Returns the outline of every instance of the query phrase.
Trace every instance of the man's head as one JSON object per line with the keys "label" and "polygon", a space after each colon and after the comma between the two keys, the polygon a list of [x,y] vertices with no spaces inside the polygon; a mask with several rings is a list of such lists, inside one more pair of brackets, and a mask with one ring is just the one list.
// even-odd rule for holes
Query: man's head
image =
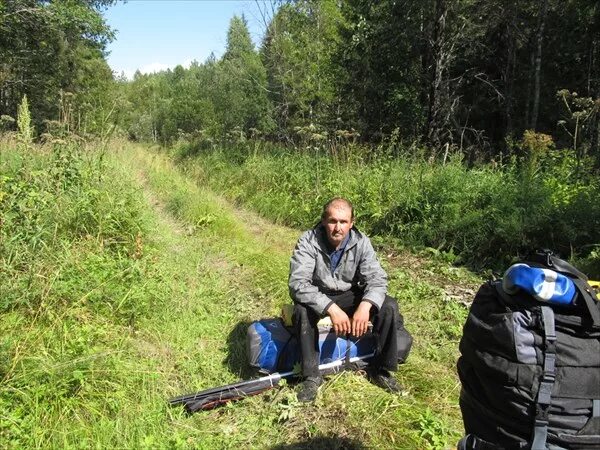
{"label": "man's head", "polygon": [[321,220],[321,222],[325,230],[329,242],[332,247],[337,248],[344,240],[354,224],[354,213],[352,204],[344,198],[336,197],[331,200],[324,205]]}

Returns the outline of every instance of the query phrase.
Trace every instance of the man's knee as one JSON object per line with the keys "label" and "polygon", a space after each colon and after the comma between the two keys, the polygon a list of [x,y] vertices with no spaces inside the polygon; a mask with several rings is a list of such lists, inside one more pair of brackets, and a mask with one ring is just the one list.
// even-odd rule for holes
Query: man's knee
{"label": "man's knee", "polygon": [[386,296],[382,305],[379,312],[380,315],[390,315],[394,316],[398,314],[399,310],[398,303],[396,299],[387,295]]}
{"label": "man's knee", "polygon": [[300,304],[294,304],[293,314],[292,315],[292,319],[294,324],[308,321],[308,312],[306,307]]}
{"label": "man's knee", "polygon": [[292,321],[295,327],[301,324],[308,326],[314,327],[320,318],[308,307],[301,304],[295,304],[292,316]]}

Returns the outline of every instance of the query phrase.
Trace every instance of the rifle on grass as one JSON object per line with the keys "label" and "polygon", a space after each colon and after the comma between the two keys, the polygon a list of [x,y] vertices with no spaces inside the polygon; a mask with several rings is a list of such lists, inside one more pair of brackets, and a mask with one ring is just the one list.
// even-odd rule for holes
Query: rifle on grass
{"label": "rifle on grass", "polygon": [[[172,398],[168,401],[171,406],[180,405],[184,405],[185,410],[189,413],[193,413],[202,410],[209,410],[231,401],[237,400],[266,391],[278,385],[281,379],[295,375],[294,370],[282,373],[275,373],[260,378],[242,381],[236,383],[209,389],[195,393]],[[332,362],[319,365],[319,371],[323,374],[328,374],[340,372],[350,367],[350,364],[371,358],[375,354],[371,354],[337,360]]]}

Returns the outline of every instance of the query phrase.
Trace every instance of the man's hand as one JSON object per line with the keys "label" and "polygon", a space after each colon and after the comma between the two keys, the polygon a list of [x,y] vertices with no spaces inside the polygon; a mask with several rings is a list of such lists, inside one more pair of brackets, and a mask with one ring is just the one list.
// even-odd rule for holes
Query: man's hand
{"label": "man's hand", "polygon": [[369,317],[372,304],[366,301],[362,301],[357,308],[354,313],[352,320],[352,335],[359,337],[365,334],[368,328]]}
{"label": "man's hand", "polygon": [[349,318],[347,314],[337,305],[334,302],[327,310],[327,314],[330,316],[333,326],[335,332],[338,336],[343,335],[350,333],[351,329],[351,323]]}

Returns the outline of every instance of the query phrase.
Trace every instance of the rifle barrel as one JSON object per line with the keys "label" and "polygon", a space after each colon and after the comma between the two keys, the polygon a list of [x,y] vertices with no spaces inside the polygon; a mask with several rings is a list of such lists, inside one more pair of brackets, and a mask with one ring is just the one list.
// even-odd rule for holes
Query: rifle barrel
{"label": "rifle barrel", "polygon": [[[236,383],[208,389],[196,393],[188,394],[172,398],[168,400],[169,404],[173,406],[175,405],[184,404],[190,413],[200,409],[212,409],[209,407],[203,407],[204,404],[211,404],[217,402],[213,407],[231,400],[255,394],[273,387],[277,385],[281,379],[294,375],[294,370],[282,373],[276,372],[260,378],[240,381]],[[319,370],[323,373],[329,370],[338,368],[346,364],[346,360],[338,360],[319,365]],[[374,353],[350,358],[348,362],[352,363],[368,359],[374,356]]]}
{"label": "rifle barrel", "polygon": [[255,379],[243,380],[236,383],[208,389],[194,393],[172,398],[168,401],[172,405],[181,404],[199,400],[212,395],[238,391],[245,387],[249,387],[255,385],[264,385],[265,387],[271,385],[276,385],[282,377],[291,375],[294,372],[287,372],[282,374],[278,373],[274,373],[267,376]]}

